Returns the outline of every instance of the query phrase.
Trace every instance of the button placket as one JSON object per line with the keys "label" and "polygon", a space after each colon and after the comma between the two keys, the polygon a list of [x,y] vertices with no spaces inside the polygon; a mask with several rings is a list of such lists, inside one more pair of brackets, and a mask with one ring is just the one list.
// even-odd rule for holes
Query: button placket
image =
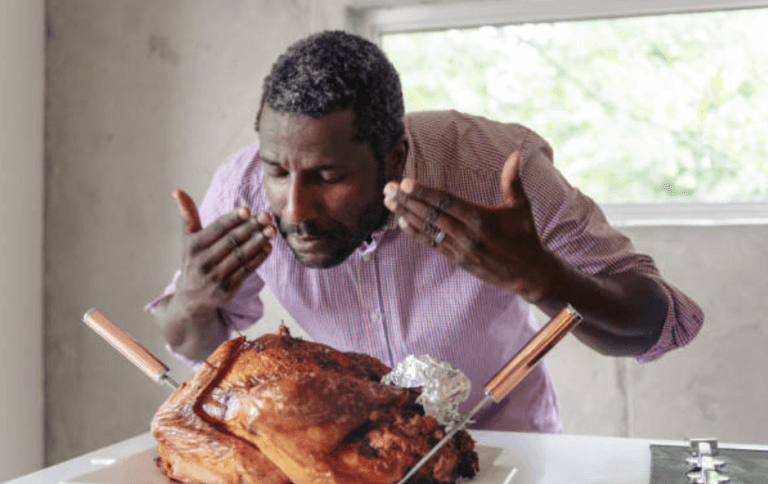
{"label": "button placket", "polygon": [[[358,287],[361,292],[361,301],[364,313],[367,313],[369,321],[381,336],[385,343],[389,360],[391,366],[393,357],[390,342],[390,337],[384,316],[382,304],[383,304],[380,283],[380,277],[375,258],[375,251],[371,250],[362,256],[362,260],[358,266]],[[367,280],[371,281],[372,286],[363,288],[362,270],[371,275]]]}
{"label": "button placket", "polygon": [[[365,301],[364,310],[368,312],[368,315],[371,321],[375,323],[380,320],[380,310],[378,307],[380,298],[378,294],[378,278],[376,272],[376,268],[375,264],[371,264],[373,257],[373,252],[365,253],[362,258],[363,260],[362,269],[373,271],[374,275],[373,279],[375,287],[373,293],[375,297],[371,300],[367,300],[363,294],[361,294],[362,301]],[[362,282],[362,277],[358,279]],[[371,291],[366,291],[369,295]],[[362,292],[362,283],[360,286]]]}

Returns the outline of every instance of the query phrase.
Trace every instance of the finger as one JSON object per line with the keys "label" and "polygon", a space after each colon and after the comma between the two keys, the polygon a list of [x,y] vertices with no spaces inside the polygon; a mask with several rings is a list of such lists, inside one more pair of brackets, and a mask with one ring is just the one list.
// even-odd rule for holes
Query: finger
{"label": "finger", "polygon": [[[437,213],[434,207],[411,199],[407,209],[402,206],[397,209],[398,223],[409,235],[415,238],[422,244],[428,247],[438,248],[438,251],[460,265],[467,259],[467,254],[478,251],[482,245],[480,241],[481,233],[476,230],[472,230],[463,222],[445,213]],[[436,240],[437,235],[442,231],[445,235],[441,241]],[[478,218],[477,220],[478,227],[482,223]]]}
{"label": "finger", "polygon": [[272,247],[268,239],[265,237],[257,243],[249,247],[245,245],[234,249],[230,255],[223,260],[218,269],[223,271],[223,286],[230,289],[236,289],[246,277],[259,267],[272,251]]}
{"label": "finger", "polygon": [[246,207],[238,207],[230,213],[220,217],[210,225],[198,231],[195,235],[192,244],[197,250],[206,249],[222,239],[230,230],[244,223],[250,219],[250,210]]}
{"label": "finger", "polygon": [[[436,249],[443,254],[452,258],[455,252],[455,245],[462,246],[466,245],[464,242],[467,237],[467,229],[462,223],[448,216],[442,216],[438,221],[434,223],[425,222],[423,218],[411,212],[405,212],[396,219],[400,227],[411,237],[415,239],[424,246]],[[439,236],[440,232],[445,235]]]}
{"label": "finger", "polygon": [[506,161],[501,174],[500,181],[504,204],[511,207],[520,206],[526,203],[526,198],[522,186],[519,174],[519,170],[521,159],[519,152],[513,152]]}
{"label": "finger", "polygon": [[[409,236],[415,239],[419,243],[425,246],[433,249],[445,256],[453,263],[461,267],[467,267],[476,264],[481,255],[482,249],[482,244],[475,239],[471,238],[465,231],[456,231],[456,229],[451,229],[439,231],[433,236],[425,232],[420,232],[417,227],[409,223],[406,217],[399,217],[398,223],[402,230]],[[441,232],[445,234],[441,242],[436,238]],[[459,223],[455,221],[451,223]]]}
{"label": "finger", "polygon": [[393,212],[400,215],[402,210],[414,212],[418,211],[419,204],[433,207],[437,212],[446,214],[462,222],[469,227],[478,228],[480,219],[478,207],[474,204],[470,203],[441,190],[427,187],[419,184],[414,179],[405,179],[399,184],[392,182],[385,185],[385,205]]}
{"label": "finger", "polygon": [[184,229],[187,234],[191,234],[197,232],[202,228],[197,208],[193,199],[185,192],[182,190],[178,189],[173,191],[172,195],[176,201],[181,216],[184,224]]}
{"label": "finger", "polygon": [[237,290],[246,278],[264,262],[271,252],[271,245],[267,245],[247,262],[236,268],[227,278],[225,284],[228,290]]}
{"label": "finger", "polygon": [[416,230],[420,232],[424,232],[428,235],[436,233],[436,230],[444,229],[448,224],[448,219],[455,220],[450,215],[440,212],[435,206],[427,204],[417,199],[408,199],[406,203],[393,204],[389,202],[384,201],[398,217],[402,217]]}
{"label": "finger", "polygon": [[[269,239],[277,234],[276,228],[271,225],[264,226],[259,223],[257,217],[251,217],[247,222],[234,227],[217,239],[203,255],[199,256],[205,258],[203,265],[206,270],[213,270],[220,264],[225,263],[222,267],[215,270],[225,277],[244,261],[250,259],[263,243],[268,244]],[[236,258],[225,261],[230,254],[234,254]]]}
{"label": "finger", "polygon": [[441,252],[448,245],[447,243],[448,235],[446,234],[441,242],[438,245],[436,238],[441,232],[439,228],[433,227],[429,230],[426,230],[417,222],[408,221],[413,216],[409,215],[405,215],[398,218],[398,224],[403,231],[410,237],[414,239],[423,246],[435,249]]}
{"label": "finger", "polygon": [[260,212],[257,216],[257,221],[264,226],[272,225],[273,223],[273,218],[269,213],[265,212]]}

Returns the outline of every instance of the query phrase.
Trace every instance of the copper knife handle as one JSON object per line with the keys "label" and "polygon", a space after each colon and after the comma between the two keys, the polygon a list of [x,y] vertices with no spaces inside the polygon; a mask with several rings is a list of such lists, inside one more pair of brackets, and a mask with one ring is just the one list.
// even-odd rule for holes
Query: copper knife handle
{"label": "copper knife handle", "polygon": [[486,384],[485,389],[486,396],[458,423],[448,431],[444,437],[425,455],[421,458],[397,484],[404,484],[450,440],[455,433],[463,428],[470,422],[472,417],[490,401],[499,402],[540,362],[544,355],[562,339],[571,330],[584,319],[569,305],[544,325],[532,339],[528,341],[518,353],[510,359],[506,365]]}
{"label": "copper knife handle", "polygon": [[569,305],[555,316],[514,356],[508,362],[485,386],[485,392],[497,402],[501,400],[522,380],[561,339],[584,319]]}
{"label": "copper knife handle", "polygon": [[165,379],[172,387],[174,382],[167,375],[169,368],[127,333],[119,327],[98,309],[93,308],[86,312],[83,317],[84,322],[143,372],[157,383],[162,383]]}

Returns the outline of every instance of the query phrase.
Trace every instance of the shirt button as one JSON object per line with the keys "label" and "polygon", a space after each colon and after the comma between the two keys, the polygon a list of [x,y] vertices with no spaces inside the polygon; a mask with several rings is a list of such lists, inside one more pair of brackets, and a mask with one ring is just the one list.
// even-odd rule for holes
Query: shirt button
{"label": "shirt button", "polygon": [[365,254],[363,258],[366,262],[371,260],[372,256],[372,254],[368,253],[370,254]]}
{"label": "shirt button", "polygon": [[378,321],[379,317],[379,314],[377,313],[373,313],[371,314],[371,318],[374,322]]}

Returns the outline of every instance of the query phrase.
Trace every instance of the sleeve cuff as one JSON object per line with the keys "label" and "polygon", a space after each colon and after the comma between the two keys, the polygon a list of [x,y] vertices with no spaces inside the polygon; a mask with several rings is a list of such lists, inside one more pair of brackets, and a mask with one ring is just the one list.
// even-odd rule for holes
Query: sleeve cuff
{"label": "sleeve cuff", "polygon": [[177,270],[174,275],[171,282],[164,290],[159,296],[145,306],[143,310],[153,313],[159,304],[161,300],[174,293],[177,282],[180,276],[180,271]]}
{"label": "sleeve cuff", "polygon": [[193,360],[186,357],[174,351],[168,343],[166,343],[165,347],[168,352],[177,359],[188,366],[190,366],[193,370],[197,371],[201,365],[202,361]]}
{"label": "sleeve cuff", "polygon": [[693,301],[678,290],[657,278],[667,297],[668,304],[667,315],[659,338],[655,345],[642,354],[636,357],[636,361],[642,364],[656,360],[668,352],[686,345],[698,334],[703,324],[704,315],[700,307]]}

